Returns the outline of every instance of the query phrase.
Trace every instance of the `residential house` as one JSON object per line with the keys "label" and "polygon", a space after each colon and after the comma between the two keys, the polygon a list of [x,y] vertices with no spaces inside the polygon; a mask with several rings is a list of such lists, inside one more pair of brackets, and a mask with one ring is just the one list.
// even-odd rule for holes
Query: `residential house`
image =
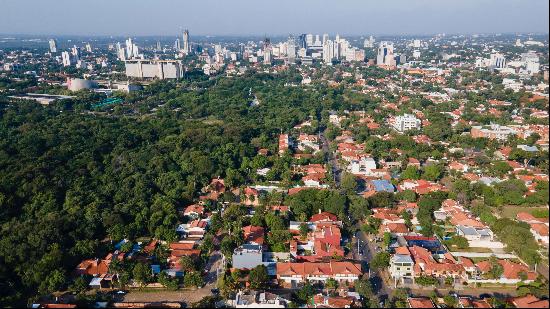
{"label": "residential house", "polygon": [[243,244],[235,249],[232,256],[232,262],[233,268],[240,269],[253,269],[259,265],[263,265],[263,249],[261,245],[253,244]]}
{"label": "residential house", "polygon": [[[499,259],[498,262],[503,268],[503,272],[500,278],[496,279],[492,279],[484,280],[490,282],[495,282],[509,284],[515,284],[522,281],[528,283],[534,281],[538,276],[536,272],[532,271],[525,265],[507,260],[503,259]],[[481,274],[485,274],[489,272],[492,268],[490,260],[486,260],[476,263],[476,265]],[[477,280],[478,282],[481,280]]]}
{"label": "residential house", "polygon": [[549,308],[550,306],[550,301],[547,299],[540,299],[533,295],[529,294],[524,296],[518,297],[516,297],[509,299],[509,302],[517,308]]}
{"label": "residential house", "polygon": [[361,307],[355,298],[349,296],[345,297],[341,296],[327,296],[322,294],[318,294],[313,297],[312,308],[352,308],[357,307],[357,308]]}
{"label": "residential house", "polygon": [[362,273],[360,264],[346,261],[332,261],[327,263],[312,262],[298,263],[293,263],[289,262],[285,263],[277,263],[277,268],[276,272],[277,278],[284,286],[296,287],[304,283],[306,280],[314,283],[318,282],[322,283],[331,278],[337,281],[341,284],[348,285],[353,285],[354,282],[358,280]]}
{"label": "residential house", "polygon": [[407,300],[407,304],[408,308],[436,308],[435,304],[433,302],[430,298],[424,297],[408,297]]}
{"label": "residential house", "polygon": [[244,242],[246,243],[263,246],[264,244],[264,228],[259,226],[255,226],[249,225],[251,226],[246,226],[241,229],[243,230]]}
{"label": "residential house", "polygon": [[390,258],[390,264],[389,271],[390,275],[396,282],[399,280],[403,282],[406,279],[413,279],[414,275],[414,262],[409,251],[407,247],[399,247],[395,250],[395,254]]}
{"label": "residential house", "polygon": [[239,291],[235,296],[235,300],[230,300],[229,303],[232,307],[239,308],[286,308],[289,301],[275,294],[267,292],[263,292],[253,291],[247,292]]}
{"label": "residential house", "polygon": [[198,204],[194,204],[186,207],[184,211],[184,215],[196,219],[200,218],[204,213],[204,206]]}

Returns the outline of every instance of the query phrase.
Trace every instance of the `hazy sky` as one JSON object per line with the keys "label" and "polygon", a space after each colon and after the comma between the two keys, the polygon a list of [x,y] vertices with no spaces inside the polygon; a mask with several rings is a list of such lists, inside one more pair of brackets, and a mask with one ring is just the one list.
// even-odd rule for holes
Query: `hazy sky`
{"label": "hazy sky", "polygon": [[535,32],[548,32],[549,22],[549,0],[329,0],[129,0],[0,0],[0,34],[34,34],[123,35],[172,35],[179,32],[180,27],[188,28],[192,34],[206,35],[293,34],[303,33],[378,34],[482,33]]}

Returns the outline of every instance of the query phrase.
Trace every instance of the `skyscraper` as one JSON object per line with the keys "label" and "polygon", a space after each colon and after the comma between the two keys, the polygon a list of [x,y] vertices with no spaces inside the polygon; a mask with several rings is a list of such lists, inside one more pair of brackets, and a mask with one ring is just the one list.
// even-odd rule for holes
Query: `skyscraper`
{"label": "skyscraper", "polygon": [[329,41],[329,35],[325,33],[324,35],[323,33],[323,38],[322,40],[323,46],[324,44],[328,39]]}
{"label": "skyscraper", "polygon": [[396,64],[395,58],[394,55],[394,47],[392,42],[382,41],[379,46],[378,50],[377,59],[377,63],[378,65],[382,65],[395,66]]}
{"label": "skyscraper", "polygon": [[296,45],[295,41],[293,37],[291,37],[288,39],[287,46],[287,54],[288,62],[290,63],[294,63],[296,58]]}
{"label": "skyscraper", "polygon": [[313,34],[307,34],[306,37],[306,44],[307,44],[306,48],[312,46],[314,43],[314,38]]}
{"label": "skyscraper", "polygon": [[305,48],[307,48],[306,34],[301,34],[299,37],[299,47],[300,49]]}
{"label": "skyscraper", "polygon": [[71,50],[72,56],[74,57],[75,61],[78,61],[80,58],[80,48],[75,45],[74,45]]}
{"label": "skyscraper", "polygon": [[174,47],[176,51],[180,51],[181,50],[181,46],[180,39],[178,38],[175,40]]}
{"label": "skyscraper", "polygon": [[271,45],[270,40],[269,38],[265,38],[263,47],[264,51],[263,50],[264,55],[264,59],[263,63],[265,64],[269,64],[270,65],[272,61],[272,49]]}
{"label": "skyscraper", "polygon": [[191,52],[191,48],[189,40],[189,32],[186,28],[183,33],[183,52],[186,54],[190,54]]}
{"label": "skyscraper", "polygon": [[335,57],[335,42],[334,42],[330,40],[326,40],[324,44],[323,45],[323,60],[325,63],[326,64],[332,63],[332,61]]}
{"label": "skyscraper", "polygon": [[364,41],[364,47],[367,48],[373,48],[374,46],[375,41],[372,35],[369,38]]}
{"label": "skyscraper", "polygon": [[56,53],[57,51],[57,43],[55,39],[51,39],[49,40],[49,44],[50,52],[52,53]]}
{"label": "skyscraper", "polygon": [[68,51],[65,51],[61,53],[62,59],[62,65],[66,67],[71,65],[72,64],[72,60],[71,55]]}
{"label": "skyscraper", "polygon": [[495,53],[490,55],[490,66],[494,67],[495,68],[504,68],[506,65],[506,61],[505,56],[499,53]]}
{"label": "skyscraper", "polygon": [[134,50],[133,49],[135,45],[134,44],[131,37],[126,40],[126,55],[128,58],[132,58],[134,54]]}
{"label": "skyscraper", "polygon": [[119,60],[124,61],[126,60],[126,50],[122,47],[120,42],[117,42],[116,46],[117,56]]}

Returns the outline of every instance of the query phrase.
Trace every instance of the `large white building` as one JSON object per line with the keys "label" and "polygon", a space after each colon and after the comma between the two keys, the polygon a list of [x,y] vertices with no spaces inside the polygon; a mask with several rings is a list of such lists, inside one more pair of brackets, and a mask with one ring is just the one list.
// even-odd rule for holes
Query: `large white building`
{"label": "large white building", "polygon": [[504,68],[506,65],[506,59],[503,54],[497,53],[495,53],[490,55],[490,66],[494,68]]}
{"label": "large white building", "polygon": [[57,51],[57,43],[55,39],[51,39],[49,40],[49,44],[50,52],[52,53],[56,53]]}
{"label": "large white building", "polygon": [[414,129],[420,129],[421,127],[421,121],[413,115],[409,114],[404,114],[406,115],[395,117],[391,122],[392,127],[399,132],[403,132]]}
{"label": "large white building", "polygon": [[394,47],[392,42],[382,41],[379,46],[378,50],[377,59],[377,64],[380,65],[395,66],[397,65],[394,54]]}
{"label": "large white building", "polygon": [[335,57],[335,45],[333,41],[331,40],[327,40],[324,42],[323,49],[323,60],[325,63],[326,64],[333,62],[332,61]]}
{"label": "large white building", "polygon": [[126,76],[143,79],[151,78],[166,79],[177,79],[183,77],[184,71],[185,71],[182,63],[177,60],[148,60],[134,59],[134,60],[125,60]]}
{"label": "large white building", "polygon": [[62,59],[62,63],[64,67],[70,66],[74,63],[71,54],[67,51],[65,51],[61,53]]}
{"label": "large white building", "polygon": [[187,30],[186,29],[183,33],[183,52],[186,54],[190,54],[191,52],[191,47],[190,42],[189,31]]}

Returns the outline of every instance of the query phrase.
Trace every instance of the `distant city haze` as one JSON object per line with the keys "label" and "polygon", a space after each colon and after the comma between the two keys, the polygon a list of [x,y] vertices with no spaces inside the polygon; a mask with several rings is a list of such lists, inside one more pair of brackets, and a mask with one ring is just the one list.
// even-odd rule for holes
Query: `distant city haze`
{"label": "distant city haze", "polygon": [[469,33],[511,33],[526,32],[547,33],[549,26],[549,0],[543,0],[334,0],[280,0],[274,1],[252,0],[203,0],[197,1],[179,0],[0,0],[0,34],[65,35],[170,35],[178,33],[182,27],[190,29],[191,35],[283,35],[291,33],[322,33],[350,35],[363,34],[398,34]]}

